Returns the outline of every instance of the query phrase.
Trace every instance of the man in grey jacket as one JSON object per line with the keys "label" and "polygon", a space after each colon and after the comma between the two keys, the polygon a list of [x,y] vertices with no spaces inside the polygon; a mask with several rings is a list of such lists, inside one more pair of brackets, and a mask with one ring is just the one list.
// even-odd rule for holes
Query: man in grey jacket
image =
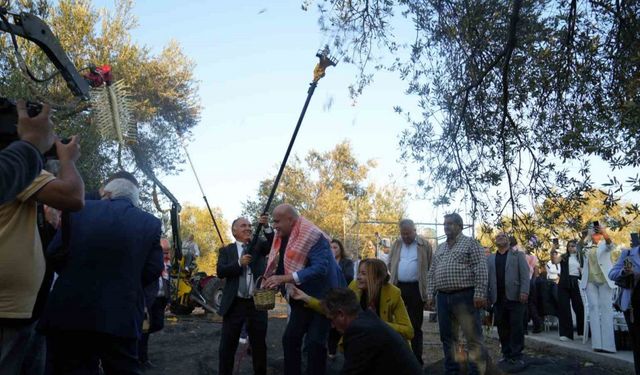
{"label": "man in grey jacket", "polygon": [[499,233],[495,239],[497,252],[488,257],[489,292],[488,292],[489,300],[494,309],[494,315],[497,325],[503,358],[499,361],[510,368],[522,368],[526,365],[522,359],[522,352],[524,348],[524,329],[522,323],[528,299],[529,289],[529,270],[526,259],[523,253],[509,248],[509,237],[504,233]]}
{"label": "man in grey jacket", "polygon": [[423,364],[422,356],[423,340],[422,326],[423,322],[423,311],[427,297],[427,275],[431,266],[433,252],[430,244],[423,238],[417,235],[414,222],[408,219],[404,219],[399,222],[400,236],[392,246],[389,255],[389,262],[390,282],[400,288],[402,297],[414,330],[414,336],[411,343],[412,349],[419,363]]}

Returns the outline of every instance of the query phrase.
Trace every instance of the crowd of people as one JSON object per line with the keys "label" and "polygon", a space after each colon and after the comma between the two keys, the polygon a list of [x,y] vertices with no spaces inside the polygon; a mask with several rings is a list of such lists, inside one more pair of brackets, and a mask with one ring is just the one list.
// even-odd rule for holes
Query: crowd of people
{"label": "crowd of people", "polygon": [[[288,300],[288,321],[282,337],[285,375],[326,374],[327,362],[342,351],[344,358],[343,374],[421,374],[423,370],[423,318],[425,309],[436,312],[446,374],[468,373],[484,374],[490,360],[483,339],[481,315],[492,312],[502,351],[497,363],[505,372],[519,372],[528,365],[523,357],[524,338],[531,320],[534,334],[541,331],[544,315],[558,315],[560,340],[589,335],[594,351],[615,353],[613,306],[623,312],[632,338],[636,366],[640,365],[640,292],[636,291],[640,274],[640,256],[637,238],[614,265],[610,257],[614,244],[604,228],[594,221],[578,240],[568,240],[563,254],[558,241],[553,241],[550,261],[542,266],[532,251],[520,248],[512,235],[499,232],[494,239],[495,249],[483,249],[477,240],[463,234],[463,218],[455,212],[444,216],[445,239],[434,251],[430,242],[417,234],[415,222],[405,218],[398,223],[398,239],[385,245],[379,259],[350,260],[341,241],[331,238],[289,204],[282,204],[258,219],[263,229],[256,246],[250,246],[254,233],[250,218],[238,218],[230,225],[235,242],[218,250],[217,276],[226,280],[219,312],[223,319],[219,349],[219,374],[233,374],[235,356],[244,329],[249,338],[254,374],[267,374],[267,312],[256,307],[253,295],[257,289],[275,289]],[[134,176],[124,171],[112,175],[97,192],[85,193],[84,184],[74,164],[81,155],[76,136],[66,145],[54,139],[47,105],[37,117],[29,118],[23,103],[18,103],[20,140],[4,148],[0,157],[0,172],[3,176],[21,170],[11,182],[3,178],[0,218],[0,373],[21,375],[138,374],[149,364],[147,350],[150,334],[162,329],[164,311],[169,301],[169,242],[162,238],[161,221],[140,208],[140,187]],[[55,144],[59,161],[56,176],[42,169],[39,155]],[[191,235],[183,244],[184,267],[193,268],[200,252]],[[468,360],[461,362],[456,355],[464,336]]]}
{"label": "crowd of people", "polygon": [[[404,341],[400,354],[395,347],[392,356],[406,358],[407,352],[414,355],[404,368],[395,360],[393,370],[402,373],[420,373],[423,366],[422,343],[423,310],[436,311],[446,374],[465,373],[474,374],[485,373],[490,359],[483,341],[481,315],[490,314],[498,334],[501,350],[498,366],[505,372],[520,372],[528,366],[523,354],[525,339],[531,323],[533,333],[541,333],[544,319],[549,315],[558,316],[559,339],[566,342],[576,336],[590,335],[593,351],[612,353],[616,351],[613,324],[613,289],[620,288],[617,307],[624,311],[631,338],[638,332],[632,302],[639,299],[633,291],[640,273],[638,244],[623,253],[614,266],[611,260],[613,244],[605,229],[594,222],[579,240],[569,240],[563,253],[559,240],[554,238],[549,261],[542,265],[530,247],[523,249],[511,234],[499,233],[494,238],[495,249],[483,249],[477,240],[462,233],[463,219],[456,213],[444,215],[445,240],[434,252],[428,240],[417,235],[415,224],[407,218],[399,222],[397,239],[379,259],[362,259],[355,266],[355,278],[350,281],[353,262],[347,259],[341,241],[325,239],[319,229],[299,216],[293,207],[282,204],[274,212],[276,241],[265,217],[261,218],[271,250],[264,250],[263,255],[270,265],[263,269],[264,287],[277,287],[289,300],[291,315],[283,339],[285,374],[301,374],[302,347],[307,347],[307,373],[325,374],[327,358],[334,358],[336,347],[342,348],[345,359],[345,373],[382,374],[392,369],[385,365],[391,349],[371,341],[383,332],[359,332],[361,339],[355,337],[348,323],[374,330],[373,317],[386,324],[385,337],[393,331],[395,338],[375,339],[380,343]],[[298,224],[312,237],[306,239],[307,257],[300,257],[300,249],[291,255],[287,242],[290,236],[300,242]],[[321,278],[323,287],[310,286],[307,276],[320,268],[328,267]],[[462,362],[457,355],[463,334],[468,359]],[[232,289],[234,304],[253,305],[249,298],[243,303]],[[250,262],[244,265],[237,256],[232,261],[234,267],[251,267]],[[295,260],[290,269],[283,267],[290,255]],[[232,369],[222,370],[223,344],[221,344],[221,374],[231,373]],[[334,332],[328,333],[327,319],[331,320]],[[243,239],[235,235],[239,252]],[[638,355],[638,340],[634,340],[634,355]],[[332,253],[320,248],[329,244]],[[333,299],[344,301],[338,308]],[[223,325],[231,319],[223,314]],[[350,311],[349,303],[360,305]],[[237,333],[229,342],[236,343]],[[585,329],[585,316],[589,319]]]}

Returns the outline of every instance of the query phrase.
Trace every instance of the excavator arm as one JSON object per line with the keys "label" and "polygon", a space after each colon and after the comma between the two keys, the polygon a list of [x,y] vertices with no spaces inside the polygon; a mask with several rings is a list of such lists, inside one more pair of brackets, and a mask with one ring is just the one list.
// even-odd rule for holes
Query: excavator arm
{"label": "excavator arm", "polygon": [[24,13],[16,14],[8,12],[6,8],[0,6],[0,30],[28,40],[36,44],[46,55],[55,66],[65,80],[68,87],[74,95],[88,101],[90,94],[90,87],[88,83],[78,71],[66,54],[58,40],[45,22],[36,16],[28,13]]}

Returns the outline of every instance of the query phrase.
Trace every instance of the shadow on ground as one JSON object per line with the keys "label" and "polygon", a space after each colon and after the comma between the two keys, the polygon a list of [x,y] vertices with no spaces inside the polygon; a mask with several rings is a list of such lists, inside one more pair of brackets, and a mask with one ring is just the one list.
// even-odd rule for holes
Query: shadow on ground
{"label": "shadow on ground", "polygon": [[[221,326],[219,317],[201,314],[182,317],[168,317],[164,330],[151,336],[149,353],[151,360],[157,367],[144,373],[147,375],[213,375],[218,373],[218,349]],[[573,374],[586,375],[604,374],[609,375],[623,375],[624,373],[595,364],[555,354],[551,351],[538,351],[526,349],[528,367],[519,373],[529,375]],[[268,362],[268,375],[282,375],[284,363],[281,340],[286,323],[283,312],[272,312],[269,322],[267,338]],[[444,374],[443,356],[436,327],[433,323],[424,323],[424,348],[425,374],[434,375]],[[251,358],[241,346],[238,351],[239,375],[253,375]],[[338,375],[342,366],[343,360],[340,355],[334,360],[328,362],[328,375]],[[499,346],[497,340],[487,339],[487,347],[492,358],[499,359]],[[496,366],[491,366],[488,375],[503,374]]]}

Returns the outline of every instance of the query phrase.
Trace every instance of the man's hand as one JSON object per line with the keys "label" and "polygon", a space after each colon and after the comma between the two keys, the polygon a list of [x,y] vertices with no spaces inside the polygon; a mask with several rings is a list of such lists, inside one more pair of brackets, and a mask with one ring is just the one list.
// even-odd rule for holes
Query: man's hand
{"label": "man's hand", "polygon": [[264,226],[265,227],[269,227],[269,216],[266,214],[259,216],[258,222]]}
{"label": "man's hand", "polygon": [[273,289],[277,288],[279,285],[290,282],[293,282],[293,277],[290,275],[273,275],[265,280],[262,285],[264,288]]}
{"label": "man's hand", "polygon": [[425,310],[430,311],[434,311],[434,304],[435,306],[434,300],[433,298],[429,298],[425,303],[424,308]]}
{"label": "man's hand", "polygon": [[54,143],[55,137],[53,130],[53,124],[50,119],[50,107],[48,104],[44,104],[41,112],[36,117],[29,117],[25,101],[19,100],[16,105],[17,109],[18,119],[17,129],[19,138],[24,141],[31,143],[34,146],[42,153],[44,153],[50,149]]}
{"label": "man's hand", "polygon": [[487,304],[487,302],[485,298],[474,298],[474,306],[476,309],[480,309],[484,308]]}
{"label": "man's hand", "polygon": [[528,294],[526,293],[521,293],[520,296],[519,301],[520,299],[520,303],[525,304],[529,303],[528,302]]}
{"label": "man's hand", "polygon": [[252,260],[252,256],[248,254],[244,254],[240,259],[240,265],[244,267],[248,265],[251,261]]}
{"label": "man's hand", "polygon": [[73,136],[68,144],[64,144],[59,140],[55,141],[58,158],[61,162],[76,162],[80,156],[80,152],[79,137],[77,136]]}

